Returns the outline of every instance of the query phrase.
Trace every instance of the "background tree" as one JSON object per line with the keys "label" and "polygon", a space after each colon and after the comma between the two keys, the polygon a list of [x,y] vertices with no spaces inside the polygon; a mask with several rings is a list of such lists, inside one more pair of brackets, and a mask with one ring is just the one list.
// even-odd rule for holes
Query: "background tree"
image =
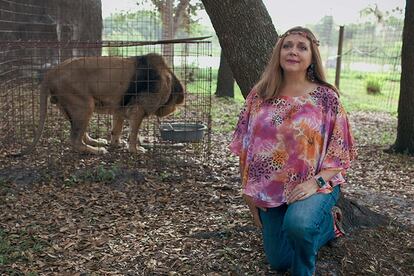
{"label": "background tree", "polygon": [[197,12],[204,8],[201,2],[197,0],[193,1],[187,0],[141,0],[137,1],[137,5],[145,5],[151,3],[156,9],[159,12],[162,23],[163,33],[162,39],[171,39],[176,38],[176,36],[179,32],[180,29],[184,29],[188,31],[191,24],[197,21]]}
{"label": "background tree", "polygon": [[[102,40],[103,21],[102,18],[102,7],[101,0],[63,0],[55,1],[47,0],[45,3],[49,10],[56,11],[56,15],[50,15],[56,25],[57,41],[66,41],[70,40],[75,41],[88,41],[93,42]],[[97,56],[101,55],[101,48],[97,47],[94,49],[88,49],[74,48],[68,51],[61,51],[61,60],[63,60],[73,56]]]}
{"label": "background tree", "polygon": [[[114,40],[129,41],[134,40],[138,41],[159,40],[161,39],[162,27],[161,21],[158,16],[157,12],[148,10],[140,10],[133,12],[121,12],[113,13],[104,19],[104,26],[103,40]],[[131,26],[131,22],[146,22],[146,24],[135,24],[133,29]]]}
{"label": "background tree", "polygon": [[[102,40],[102,32],[103,26],[101,0],[27,0],[25,1],[0,1],[0,16],[1,20],[0,25],[0,40],[41,41],[89,41],[93,42]],[[28,67],[32,71],[21,70],[22,74],[25,72],[33,72],[34,75],[41,74],[47,64],[54,64],[60,61],[73,56],[97,56],[101,55],[101,47],[92,48],[50,47],[22,47],[13,53],[14,57],[22,57],[19,64],[23,68]]]}
{"label": "background tree", "polygon": [[221,52],[220,59],[220,63],[217,76],[217,85],[215,95],[218,97],[229,97],[234,98],[234,79],[232,71],[229,65],[224,56],[222,50]]}
{"label": "background tree", "polygon": [[400,87],[400,95],[398,109],[398,118],[397,137],[394,145],[394,149],[396,152],[414,154],[414,76],[413,72],[414,62],[414,1],[410,0],[407,0],[406,3],[404,24],[403,33],[403,41],[401,57],[401,63],[402,69]]}
{"label": "background tree", "polygon": [[103,26],[101,0],[25,0],[24,5],[19,1],[4,1],[0,2],[0,17],[2,20],[0,26],[4,31],[0,33],[0,38],[7,40],[59,40],[59,37],[69,40],[94,41],[101,40],[101,35]]}
{"label": "background tree", "polygon": [[[186,30],[187,36],[190,32],[190,25],[196,21],[198,11],[204,8],[201,1],[177,0],[142,0],[137,2],[138,5],[141,5],[150,3],[155,6],[160,15],[162,23],[162,39],[171,39],[176,38],[180,30]],[[221,52],[220,65],[217,76],[217,83],[216,96],[234,97],[234,80],[232,71],[222,53]],[[167,59],[171,57],[173,53],[172,45],[164,45],[163,54]]]}
{"label": "background tree", "polygon": [[317,34],[318,34],[318,38],[321,43],[330,46],[336,46],[336,41],[339,39],[332,39],[332,37],[338,36],[336,31],[335,28],[335,24],[333,16],[329,15],[326,15],[320,19],[318,23],[313,26],[312,30]]}
{"label": "background tree", "polygon": [[250,0],[231,1],[229,0],[203,0],[204,7],[210,18],[219,40],[224,55],[231,69],[244,97],[246,97],[252,87],[258,80],[264,67],[267,63],[273,47],[277,40],[278,35],[273,25],[267,10],[262,1]]}
{"label": "background tree", "polygon": [[[268,58],[277,39],[277,34],[265,6],[263,5],[262,1],[252,0],[243,0],[239,1],[225,0],[203,0],[203,3],[219,38],[219,42],[233,72],[235,78],[242,90],[244,97],[246,97],[250,89],[257,81],[261,73],[268,61]],[[386,223],[386,219],[382,216],[341,196],[338,204],[344,211],[345,216],[344,221],[344,225],[347,230],[355,227],[366,226],[375,226]]]}
{"label": "background tree", "polygon": [[[172,0],[142,0],[137,2],[137,5],[141,5],[147,3],[152,3],[156,8],[160,14],[162,25],[162,40],[167,40],[174,39],[179,29],[183,27],[188,31],[191,21],[191,15],[195,15],[196,13],[202,6],[201,2],[197,1],[192,1],[191,5],[189,0],[180,0],[176,1]],[[173,54],[174,56],[173,44],[165,44],[163,47],[163,53],[168,63],[173,64]]]}

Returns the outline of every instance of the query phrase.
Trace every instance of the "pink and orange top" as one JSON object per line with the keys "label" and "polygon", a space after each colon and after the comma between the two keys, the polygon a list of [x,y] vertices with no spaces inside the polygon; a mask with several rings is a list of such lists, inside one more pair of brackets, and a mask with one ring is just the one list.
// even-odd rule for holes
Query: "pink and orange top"
{"label": "pink and orange top", "polygon": [[356,151],[347,115],[335,91],[325,86],[320,86],[308,94],[296,97],[286,96],[280,96],[264,101],[253,89],[249,94],[240,115],[229,149],[240,157],[243,193],[250,195],[258,206],[271,208],[279,206],[286,202],[287,196],[294,187],[313,177],[322,170],[341,169],[341,171],[329,181],[330,187],[319,191],[329,193],[332,187],[345,182],[344,175],[356,155]]}

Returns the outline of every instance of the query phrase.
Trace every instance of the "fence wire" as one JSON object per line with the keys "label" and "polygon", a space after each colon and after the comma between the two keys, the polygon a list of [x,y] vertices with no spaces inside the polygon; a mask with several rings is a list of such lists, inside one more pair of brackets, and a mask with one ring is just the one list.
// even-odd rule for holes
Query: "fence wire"
{"label": "fence wire", "polygon": [[[130,165],[139,167],[151,165],[159,170],[165,164],[187,167],[193,163],[207,162],[210,153],[211,113],[211,65],[207,62],[211,56],[211,43],[203,37],[165,40],[160,41],[158,18],[155,12],[144,12],[148,14],[145,21],[135,16],[119,25],[113,17],[106,19],[103,38],[90,40],[74,39],[75,27],[70,20],[63,24],[64,32],[58,26],[60,9],[54,5],[47,5],[53,0],[31,1],[14,0],[16,1],[0,0],[0,30],[5,31],[0,34],[0,152],[1,159],[0,167],[10,166],[19,160],[8,157],[12,153],[19,152],[31,143],[37,130],[39,114],[39,89],[46,72],[68,59],[89,57],[93,58],[101,56],[128,58],[154,53],[162,55],[170,68],[182,83],[185,90],[185,100],[174,113],[159,119],[155,116],[148,116],[144,121],[139,132],[142,144],[148,153],[135,155],[128,152],[126,148],[111,149],[110,156],[103,158],[85,157],[74,152],[69,143],[71,125],[61,110],[54,105],[49,104],[45,129],[41,140],[34,153],[21,160],[31,160],[33,164],[59,168],[77,159],[91,164],[95,162],[109,164]],[[95,113],[90,121],[88,131],[92,137],[109,139],[111,133],[112,121],[111,115]],[[198,124],[205,128],[200,139],[191,135],[199,135]],[[164,124],[174,129],[172,136],[162,128]],[[125,140],[128,136],[128,122],[121,135]],[[137,33],[144,29],[148,30],[149,36],[141,37]],[[184,142],[176,140],[175,131],[183,133],[178,139],[189,140]],[[111,85],[110,80],[99,80],[99,82]],[[66,16],[71,16],[74,11],[66,11]],[[83,5],[88,1],[76,0]]]}
{"label": "fence wire", "polygon": [[[385,111],[394,113],[397,111],[400,87],[402,38],[403,20],[391,20],[380,23],[370,22],[362,24],[350,24],[344,26],[344,36],[342,53],[341,57],[340,80],[339,88],[345,102],[350,105],[355,109],[365,109]],[[316,33],[321,39],[321,52],[324,61],[328,79],[331,83],[335,83],[335,75],[339,34],[339,26],[334,25],[330,28],[316,28]]]}

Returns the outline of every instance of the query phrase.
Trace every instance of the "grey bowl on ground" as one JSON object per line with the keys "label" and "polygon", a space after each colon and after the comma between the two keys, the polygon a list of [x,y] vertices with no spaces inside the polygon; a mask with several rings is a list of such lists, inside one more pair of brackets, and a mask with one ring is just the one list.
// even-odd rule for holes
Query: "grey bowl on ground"
{"label": "grey bowl on ground", "polygon": [[160,128],[161,140],[179,143],[186,142],[201,142],[204,136],[204,132],[207,128],[206,124],[198,123],[188,123],[177,122],[173,123],[161,123]]}

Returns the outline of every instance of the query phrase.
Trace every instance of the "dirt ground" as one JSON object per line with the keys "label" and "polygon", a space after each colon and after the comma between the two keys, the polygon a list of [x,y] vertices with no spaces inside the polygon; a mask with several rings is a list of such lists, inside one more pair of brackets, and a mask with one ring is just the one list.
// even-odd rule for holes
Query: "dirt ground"
{"label": "dirt ground", "polygon": [[[134,158],[117,153],[102,157],[78,155],[66,148],[58,163],[49,159],[51,149],[39,148],[35,155],[14,159],[2,156],[0,163],[0,273],[6,275],[279,275],[270,270],[264,259],[260,233],[253,225],[247,208],[241,200],[237,160],[226,148],[231,136],[230,130],[240,107],[231,101],[213,99],[213,104],[221,106],[220,116],[213,116],[212,154],[208,164],[192,159],[158,167],[141,163]],[[350,114],[360,155],[347,176],[348,183],[343,189],[345,196],[389,217],[389,225],[352,231],[336,245],[323,247],[318,256],[317,275],[414,275],[414,157],[388,154],[384,152],[395,137],[396,119],[384,113],[357,112]]]}

